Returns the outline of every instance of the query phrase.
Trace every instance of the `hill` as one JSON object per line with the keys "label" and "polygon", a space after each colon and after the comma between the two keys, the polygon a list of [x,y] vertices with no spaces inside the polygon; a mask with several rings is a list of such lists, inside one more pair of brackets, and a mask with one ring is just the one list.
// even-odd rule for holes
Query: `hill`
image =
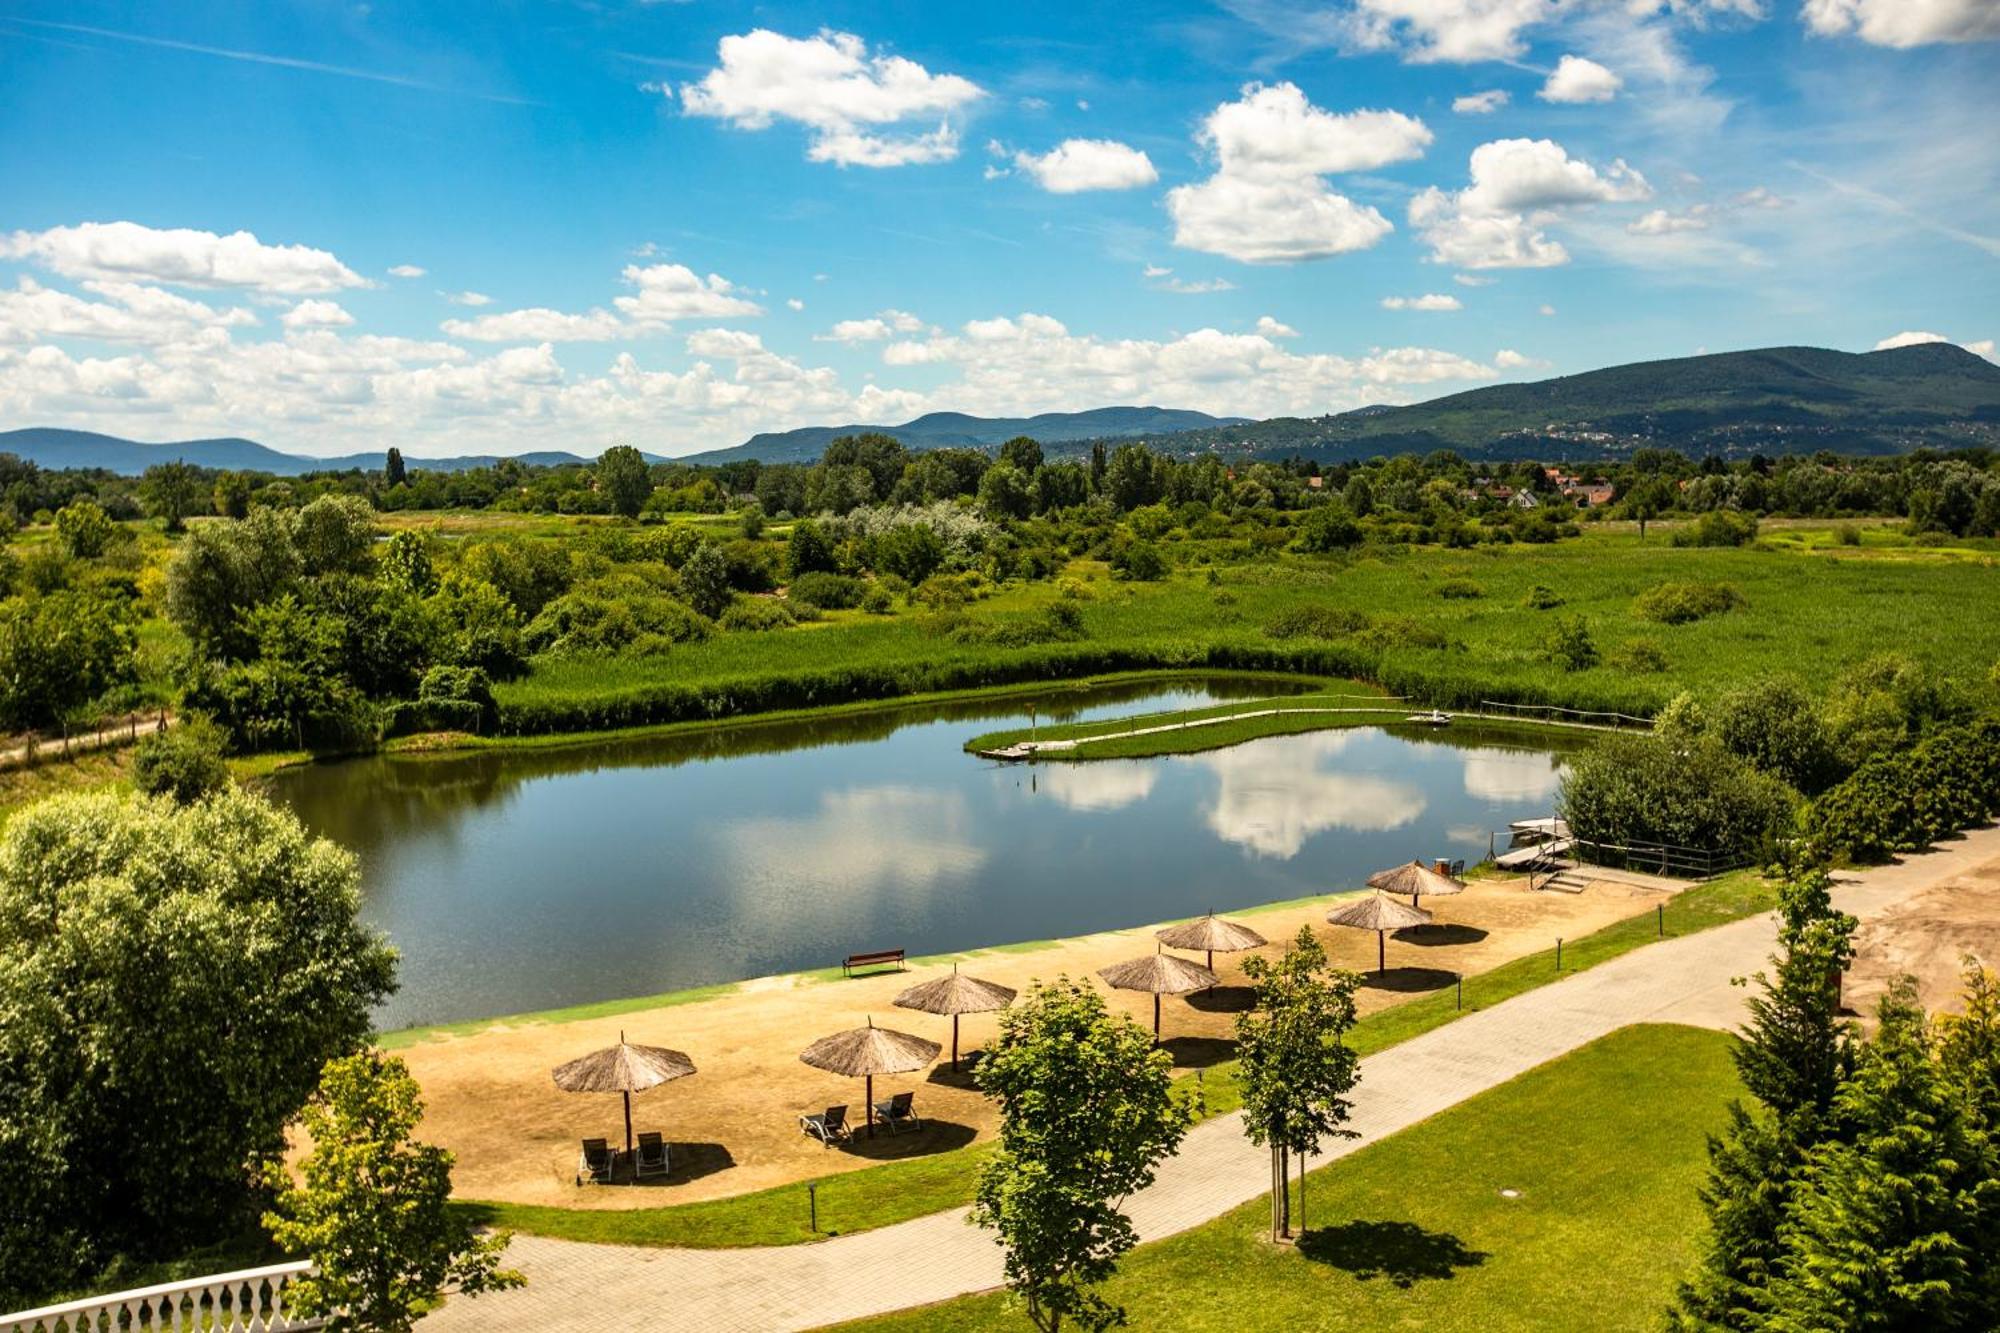
{"label": "hill", "polygon": [[956,447],[988,448],[1025,434],[1047,445],[1087,440],[1146,437],[1245,424],[1245,418],[1219,418],[1202,412],[1148,407],[1110,407],[1070,413],[1046,413],[1030,417],[988,418],[953,412],[934,412],[898,426],[864,425],[813,427],[759,434],[739,446],[690,455],[678,461],[712,464],[751,459],[769,463],[815,461],[832,439],[871,431],[893,436],[912,449]]}
{"label": "hill", "polygon": [[[98,469],[135,476],[162,462],[184,461],[204,468],[263,472],[284,476],[358,468],[374,470],[384,466],[384,452],[322,458],[284,453],[247,439],[231,437],[160,443],[145,443],[87,431],[37,427],[0,432],[0,451],[51,469]],[[440,471],[457,471],[497,463],[498,454],[444,458],[408,458],[409,467]],[[516,456],[522,464],[544,466],[584,463],[590,461],[568,453],[543,451]]]}
{"label": "hill", "polygon": [[1537,457],[1584,449],[1612,452],[1653,444],[1699,453],[1882,452],[2000,442],[2000,367],[1953,344],[1931,343],[1859,354],[1807,347],[1772,348],[1630,364],[1535,382],[1484,387],[1405,407],[1374,407],[1321,418],[1280,418],[1174,438],[1175,451],[1214,451],[1356,457],[1447,448],[1480,457]]}

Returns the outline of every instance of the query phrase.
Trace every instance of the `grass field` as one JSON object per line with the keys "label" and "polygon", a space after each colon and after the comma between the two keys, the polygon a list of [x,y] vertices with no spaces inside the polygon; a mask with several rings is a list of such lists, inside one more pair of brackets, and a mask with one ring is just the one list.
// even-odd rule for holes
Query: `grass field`
{"label": "grass field", "polygon": [[[652,1209],[603,1211],[471,1201],[459,1205],[484,1224],[572,1240],[635,1245],[726,1247],[803,1243],[822,1238],[810,1229],[804,1183],[724,1199]],[[821,1229],[850,1232],[882,1226],[969,1203],[977,1164],[991,1148],[983,1144],[824,1178],[816,1182]],[[1563,972],[1580,971],[1645,945],[1662,929],[1676,937],[1773,908],[1774,888],[1751,873],[1738,872],[1690,889],[1667,904],[1661,917],[1634,917],[1563,945]],[[1368,1015],[1356,1026],[1351,1043],[1366,1056],[1558,978],[1553,947],[1466,979],[1462,991],[1444,990]],[[1202,1100],[1209,1115],[1225,1114],[1241,1105],[1232,1060],[1207,1068],[1200,1077]]]}
{"label": "grass field", "polygon": [[[1758,672],[1791,672],[1820,688],[1842,669],[1892,647],[1967,681],[1983,680],[2000,655],[2000,619],[1963,614],[1990,597],[1996,556],[1982,547],[1933,547],[1872,541],[1841,547],[1827,529],[1793,528],[1745,549],[1674,548],[1659,536],[1597,532],[1555,545],[1370,550],[1354,558],[1278,554],[1256,563],[1184,571],[1158,584],[1117,583],[1082,561],[1071,573],[1086,577],[1094,596],[1081,604],[1084,641],[1013,648],[951,640],[917,614],[860,618],[785,631],[720,635],[655,658],[541,663],[528,677],[498,689],[503,708],[557,708],[669,687],[709,689],[725,708],[733,686],[864,669],[959,684],[1075,675],[1073,664],[1118,655],[1127,667],[1295,665],[1327,675],[1353,675],[1446,706],[1483,696],[1648,714],[1683,687],[1712,695]],[[1726,582],[1744,598],[1738,609],[1684,625],[1655,624],[1634,614],[1633,599],[1662,581]],[[1274,639],[1264,631],[1281,613],[1301,606],[1361,612],[1376,622],[1375,632],[1333,639]],[[1546,660],[1545,644],[1556,617],[1582,616],[1605,660],[1586,671],[1564,672]],[[1048,584],[1013,585],[971,609],[980,621],[1033,611],[1057,596]],[[1667,669],[1645,673],[1619,665],[1619,650],[1636,640],[1658,648]],[[1562,602],[1551,611],[1528,608],[1529,593],[1539,586]],[[1412,628],[1444,634],[1443,648],[1409,645]]]}
{"label": "grass field", "polygon": [[[1644,1026],[1625,1029],[1311,1174],[1305,1189],[1311,1230],[1295,1248],[1268,1242],[1269,1204],[1261,1198],[1181,1235],[1142,1247],[1128,1256],[1104,1293],[1127,1310],[1131,1327],[1159,1333],[1231,1333],[1251,1329],[1346,1330],[1419,1329],[1453,1332],[1650,1330],[1691,1257],[1702,1221],[1696,1191],[1706,1169],[1705,1136],[1724,1124],[1727,1103],[1740,1092],[1725,1035],[1686,1027]],[[1005,1293],[990,1293],[841,1327],[875,1333],[955,1333],[1030,1327]]]}

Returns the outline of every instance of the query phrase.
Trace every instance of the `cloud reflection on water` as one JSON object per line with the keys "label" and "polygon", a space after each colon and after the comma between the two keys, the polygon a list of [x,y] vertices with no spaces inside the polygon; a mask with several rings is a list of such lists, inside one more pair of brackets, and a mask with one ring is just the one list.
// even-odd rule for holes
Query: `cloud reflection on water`
{"label": "cloud reflection on water", "polygon": [[1310,837],[1334,827],[1375,833],[1405,826],[1421,816],[1428,801],[1416,785],[1371,774],[1326,767],[1364,731],[1350,728],[1273,738],[1195,756],[1197,762],[1214,772],[1218,780],[1215,798],[1207,813],[1208,826],[1221,838],[1261,856],[1288,859],[1296,855]]}
{"label": "cloud reflection on water", "polygon": [[1484,747],[1462,751],[1466,794],[1493,801],[1540,801],[1553,796],[1560,786],[1562,767],[1559,757],[1550,754],[1506,748]]}
{"label": "cloud reflection on water", "polygon": [[1160,770],[1157,761],[1106,761],[1058,763],[1042,766],[1036,774],[1040,789],[1069,809],[1086,812],[1113,811],[1136,804],[1151,794],[1158,780]]}

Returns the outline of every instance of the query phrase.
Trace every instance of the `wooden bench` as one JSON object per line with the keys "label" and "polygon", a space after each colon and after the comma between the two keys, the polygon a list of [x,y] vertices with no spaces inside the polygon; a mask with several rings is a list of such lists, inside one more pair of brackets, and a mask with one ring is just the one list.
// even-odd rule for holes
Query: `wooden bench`
{"label": "wooden bench", "polygon": [[842,964],[843,976],[852,977],[856,969],[880,968],[893,964],[898,971],[905,970],[905,949],[897,949],[851,954],[844,959]]}

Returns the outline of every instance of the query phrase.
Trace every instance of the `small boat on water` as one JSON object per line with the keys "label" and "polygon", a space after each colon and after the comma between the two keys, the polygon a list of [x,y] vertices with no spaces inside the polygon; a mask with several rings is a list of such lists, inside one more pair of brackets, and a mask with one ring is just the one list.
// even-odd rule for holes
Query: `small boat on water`
{"label": "small boat on water", "polygon": [[1436,726],[1446,726],[1452,721],[1452,716],[1440,710],[1434,709],[1426,713],[1420,713],[1411,715],[1406,718],[1406,722],[1413,724]]}

